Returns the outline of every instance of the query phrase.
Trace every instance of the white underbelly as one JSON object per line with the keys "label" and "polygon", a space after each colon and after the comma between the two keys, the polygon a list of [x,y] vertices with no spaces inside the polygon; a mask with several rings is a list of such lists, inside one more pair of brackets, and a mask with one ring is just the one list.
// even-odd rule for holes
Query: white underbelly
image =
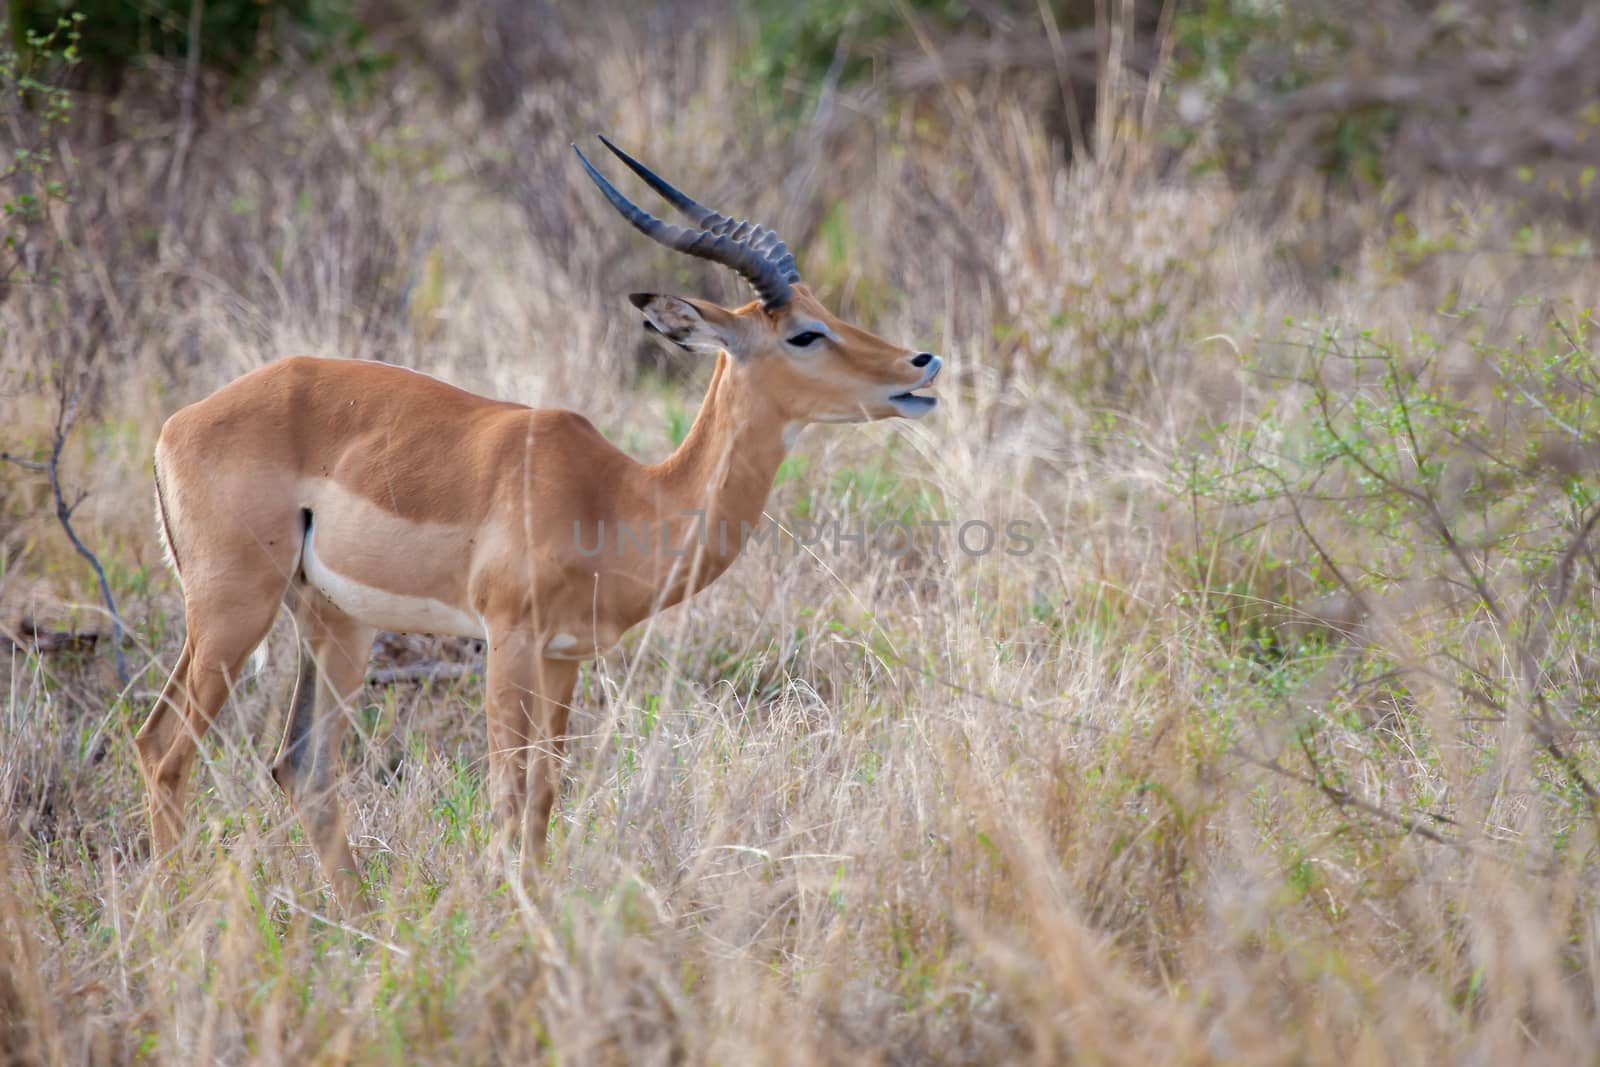
{"label": "white underbelly", "polygon": [[302,566],[308,582],[342,611],[372,626],[393,631],[455,635],[482,639],[486,636],[481,620],[453,606],[435,599],[395,593],[356,581],[328,567],[315,552],[316,531],[314,524],[304,547]]}

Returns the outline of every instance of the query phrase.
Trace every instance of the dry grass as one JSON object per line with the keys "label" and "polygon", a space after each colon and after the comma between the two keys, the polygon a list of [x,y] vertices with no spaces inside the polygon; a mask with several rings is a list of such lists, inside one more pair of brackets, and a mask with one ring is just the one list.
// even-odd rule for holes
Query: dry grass
{"label": "dry grass", "polygon": [[[1291,367],[1294,351],[1268,343],[1286,314],[1405,336],[1437,327],[1439,305],[1596,292],[1593,261],[1485,254],[1398,265],[1383,225],[1339,280],[1311,279],[1297,267],[1318,225],[1262,220],[1220,183],[1156,175],[1137,136],[1102,147],[1102,163],[1065,171],[1027,110],[1000,91],[956,90],[880,120],[772,128],[736,84],[732,46],[711,39],[705,62],[674,62],[619,25],[583,42],[582,84],[540,86],[504,126],[438,101],[421,75],[400,73],[376,100],[336,107],[312,79],[287,79],[195,136],[178,217],[152,247],[107,263],[118,316],[95,411],[71,449],[72,477],[93,490],[79,524],[104,556],[140,641],[136,682],[119,693],[103,664],[13,655],[0,732],[0,1055],[21,1062],[947,1062],[1284,1063],[1591,1062],[1597,1042],[1595,838],[1514,729],[1463,756],[1460,696],[1419,682],[1396,719],[1343,714],[1361,699],[1318,674],[1338,640],[1269,663],[1217,619],[1224,578],[1267,592],[1266,539],[1219,540],[1198,580],[1191,551],[1214,512],[1191,512],[1173,470],[1220,447],[1200,431],[1300,394],[1241,368],[1239,348]],[[775,517],[1029,519],[1041,536],[1028,556],[761,552],[584,672],[550,863],[527,882],[487,843],[479,682],[368,690],[349,755],[345,808],[382,910],[348,927],[334,920],[313,859],[264,769],[294,666],[282,622],[265,672],[242,683],[197,767],[193,859],[173,878],[149,865],[131,737],[182,641],[177,589],[160,564],[148,499],[148,455],[163,416],[248,368],[292,350],[400,362],[512,400],[577,408],[637,457],[660,457],[692,416],[708,367],[640,368],[624,292],[648,286],[732,297],[731,283],[656,254],[608,215],[566,155],[570,138],[606,129],[709,202],[771,217],[803,237],[802,265],[842,313],[945,354],[944,408],[920,423],[808,430],[768,508]],[[0,619],[92,617],[94,593],[25,473],[6,470]],[[29,377],[63,342],[49,299],[17,297],[0,307],[6,440],[41,432],[51,401]],[[86,210],[116,225],[167,183],[167,156],[136,143],[82,164]],[[1335,804],[1294,758],[1308,719],[1359,806]],[[1456,817],[1441,840],[1405,831],[1387,815]],[[1413,218],[1489,217],[1442,194]],[[1414,738],[1410,759],[1383,757],[1374,731]]]}

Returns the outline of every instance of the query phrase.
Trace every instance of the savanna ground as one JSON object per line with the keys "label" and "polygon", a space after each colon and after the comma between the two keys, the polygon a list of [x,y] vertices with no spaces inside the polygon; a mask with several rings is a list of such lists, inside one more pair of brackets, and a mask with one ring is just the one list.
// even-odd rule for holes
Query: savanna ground
{"label": "savanna ground", "polygon": [[[34,216],[31,274],[0,301],[0,447],[25,462],[0,465],[0,622],[12,639],[0,739],[0,1056],[6,1062],[594,1062],[1583,1063],[1600,1047],[1599,563],[1600,365],[1590,311],[1600,296],[1587,204],[1594,168],[1575,169],[1556,212],[1511,189],[1439,175],[1345,183],[1291,169],[1255,183],[1207,162],[1213,133],[1172,138],[1170,86],[1102,61],[1092,77],[1093,122],[1015,77],[979,74],[885,96],[824,61],[814,83],[776,80],[749,59],[759,20],[684,6],[633,15],[549,9],[510,91],[484,53],[508,46],[461,12],[392,29],[393,67],[290,61],[261,72],[244,97],[181,61],[139,70],[144,98],[83,93],[66,131],[14,110],[6,137],[44,128],[65,193]],[[378,911],[345,923],[267,770],[296,662],[286,620],[201,749],[187,857],[170,872],[152,866],[131,740],[183,641],[182,604],[155,537],[148,464],[163,418],[242,372],[289,352],[391,361],[511,400],[577,409],[637,458],[663,457],[691,423],[710,365],[643,340],[623,295],[638,288],[743,300],[732,279],[654,247],[609,214],[566,146],[606,131],[710,205],[772,222],[792,240],[808,279],[842,316],[945,357],[941,409],[923,422],[808,429],[782,470],[767,511],[780,523],[1031,522],[1034,550],[970,555],[922,534],[907,553],[777,542],[583,671],[547,865],[527,878],[490,842],[479,658],[466,644],[384,638],[375,668],[459,662],[456,678],[369,685],[357,709],[342,798]],[[129,633],[119,682],[94,573],[65,537],[45,473],[64,396],[77,400],[60,467],[74,528],[99,557]],[[37,652],[23,624],[102,635],[84,650]]]}

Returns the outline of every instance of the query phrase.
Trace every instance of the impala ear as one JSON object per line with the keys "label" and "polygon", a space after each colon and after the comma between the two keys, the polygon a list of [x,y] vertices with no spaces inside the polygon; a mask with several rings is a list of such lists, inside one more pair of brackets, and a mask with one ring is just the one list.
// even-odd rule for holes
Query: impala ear
{"label": "impala ear", "polygon": [[732,342],[735,335],[729,322],[723,321],[709,308],[702,309],[684,298],[646,293],[630,294],[629,300],[642,311],[646,331],[658,334],[687,351],[716,351],[725,349],[735,354]]}

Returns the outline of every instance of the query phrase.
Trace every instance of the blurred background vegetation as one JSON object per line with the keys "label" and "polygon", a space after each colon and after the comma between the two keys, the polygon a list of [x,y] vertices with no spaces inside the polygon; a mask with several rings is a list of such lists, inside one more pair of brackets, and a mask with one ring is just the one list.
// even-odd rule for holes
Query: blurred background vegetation
{"label": "blurred background vegetation", "polygon": [[[1557,218],[1587,230],[1594,220],[1600,66],[1589,60],[1600,41],[1600,13],[1580,0],[1452,3],[1232,0],[871,0],[864,3],[674,0],[636,12],[648,35],[686,43],[708,35],[737,41],[726,74],[745,92],[741,121],[802,140],[815,157],[867,120],[882,126],[908,116],[925,131],[953,98],[977,108],[989,93],[1005,92],[1037,109],[1053,152],[1065,160],[1103,158],[1125,115],[1101,116],[1106,92],[1149,86],[1148,106],[1135,115],[1162,170],[1220,171],[1267,210],[1307,212],[1328,223],[1318,238],[1284,251],[1315,273],[1336,274],[1360,242],[1360,231],[1323,199],[1366,197],[1400,213],[1426,178],[1441,177],[1499,191],[1507,212],[1524,219]],[[134,5],[100,0],[7,0],[12,82],[25,75],[72,93],[78,112],[70,140],[87,154],[126,135],[145,140],[174,123],[174,168],[181,170],[196,132],[277,90],[279,73],[326,78],[342,99],[386,91],[385,75],[398,62],[440,106],[474,105],[484,117],[530,135],[575,135],[580,114],[538,116],[539,88],[558,83],[601,95],[594,70],[572,60],[573,45],[599,25],[636,13],[561,0],[363,4],[355,0],[158,0]],[[37,111],[25,93],[12,96],[10,133],[22,152],[38,148]],[[969,229],[984,232],[982,178],[972,174],[959,191]],[[124,252],[147,251],[157,227],[132,224]],[[68,58],[60,28],[69,14],[74,37]],[[1307,176],[1324,182],[1320,194],[1307,196]],[[821,217],[803,221],[811,236]]]}
{"label": "blurred background vegetation", "polygon": [[[868,86],[883,103],[908,107],[920,92],[947,88],[951,81],[1006,77],[1039,93],[1062,145],[1082,151],[1093,124],[1100,70],[1109,57],[1144,79],[1160,69],[1172,142],[1187,145],[1215,120],[1216,147],[1192,163],[1225,166],[1240,179],[1304,168],[1374,188],[1392,176],[1422,171],[1507,180],[1570,200],[1579,192],[1567,167],[1594,163],[1589,105],[1600,76],[1587,58],[1594,43],[1594,10],[1579,0],[1545,0],[1515,4],[1238,0],[881,0],[792,4],[766,0],[737,4],[677,0],[648,8],[650,22],[737,32],[743,41],[737,65],[779,114],[797,115],[826,91]],[[7,0],[12,46],[36,62],[50,51],[29,45],[33,35],[48,35],[65,14],[80,19],[76,81],[113,95],[133,76],[132,93],[157,91],[162,71],[193,64],[237,103],[272,66],[316,64],[351,91],[401,58],[428,66],[442,91],[474,93],[488,114],[505,115],[532,78],[559,76],[563,41],[588,23],[623,12],[552,0],[474,4],[363,4],[356,0],[155,0],[134,5],[97,0]],[[428,29],[461,22],[447,47]],[[1536,181],[1526,172],[1542,164],[1553,172]]]}

